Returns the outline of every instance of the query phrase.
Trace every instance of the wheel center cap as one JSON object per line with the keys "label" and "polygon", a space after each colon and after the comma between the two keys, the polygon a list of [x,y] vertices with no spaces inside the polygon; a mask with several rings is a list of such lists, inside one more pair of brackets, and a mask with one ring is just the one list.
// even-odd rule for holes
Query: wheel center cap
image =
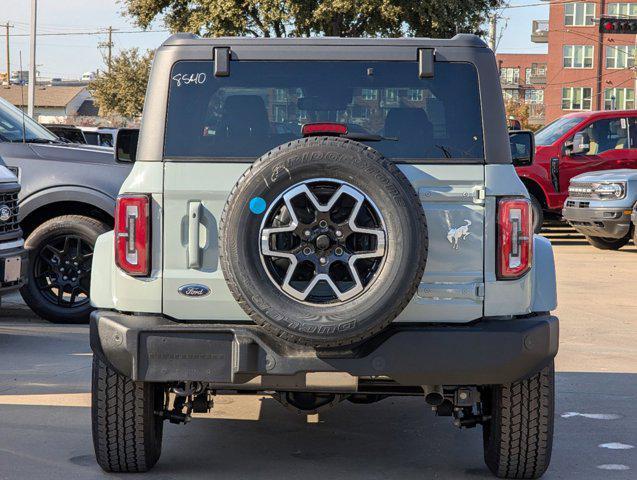
{"label": "wheel center cap", "polygon": [[316,248],[320,250],[325,250],[330,247],[331,242],[330,238],[327,235],[323,234],[317,237],[315,242],[316,244]]}

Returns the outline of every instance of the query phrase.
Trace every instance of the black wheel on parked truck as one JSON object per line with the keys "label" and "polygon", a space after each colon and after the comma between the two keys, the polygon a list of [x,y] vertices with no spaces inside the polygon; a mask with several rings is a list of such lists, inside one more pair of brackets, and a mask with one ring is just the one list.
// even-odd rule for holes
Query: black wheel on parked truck
{"label": "black wheel on parked truck", "polygon": [[111,229],[107,224],[93,218],[77,215],[65,215],[48,220],[36,228],[26,240],[25,246],[29,253],[29,262],[28,283],[21,288],[21,295],[30,308],[41,317],[53,323],[87,323],[92,310],[89,297],[91,268],[94,246],[98,236]]}
{"label": "black wheel on parked truck", "polygon": [[92,427],[94,448],[97,460],[102,469],[108,472],[145,472],[151,469],[159,459],[161,453],[163,429],[163,418],[156,413],[163,411],[165,394],[163,385],[145,382],[136,382],[118,373],[95,355],[93,359],[92,376]]}
{"label": "black wheel on parked truck", "polygon": [[530,378],[509,384],[494,386],[483,391],[483,413],[491,417],[483,426],[483,440],[485,461],[490,470],[498,477],[512,479],[533,479],[541,477],[549,466],[552,448],[554,419],[554,364],[552,363]]}
{"label": "black wheel on parked truck", "polygon": [[336,137],[313,137],[290,142],[265,154],[243,175],[232,191],[223,212],[219,228],[220,262],[230,290],[242,308],[269,333],[291,342],[318,347],[349,345],[371,337],[388,326],[414,296],[423,276],[428,250],[427,226],[423,207],[414,188],[398,167],[375,150],[358,142]]}
{"label": "black wheel on parked truck", "polygon": [[587,241],[593,246],[599,249],[606,250],[617,250],[628,244],[630,240],[630,234],[625,235],[627,236],[617,239],[613,238],[609,238],[589,236],[586,237]]}

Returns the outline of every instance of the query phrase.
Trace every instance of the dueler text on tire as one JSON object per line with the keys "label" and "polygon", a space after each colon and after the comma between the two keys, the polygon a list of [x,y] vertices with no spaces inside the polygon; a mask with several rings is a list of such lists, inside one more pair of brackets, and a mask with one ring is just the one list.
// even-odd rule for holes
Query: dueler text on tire
{"label": "dueler text on tire", "polygon": [[425,268],[428,240],[424,211],[415,190],[397,166],[373,149],[357,142],[333,137],[315,137],[290,142],[271,151],[256,161],[238,182],[229,197],[220,221],[220,254],[223,271],[230,290],[243,309],[269,332],[288,341],[318,347],[349,345],[370,337],[385,328],[405,307],[417,290]]}
{"label": "dueler text on tire", "polygon": [[163,410],[164,390],[160,384],[135,382],[113,370],[97,356],[94,356],[92,371],[92,426],[94,447],[97,460],[102,469],[108,472],[145,472],[152,468],[159,459],[161,452],[163,429],[163,419],[156,412]]}
{"label": "dueler text on tire", "polygon": [[554,367],[552,363],[530,378],[509,384],[491,387],[483,392],[484,413],[492,418],[483,425],[483,440],[485,461],[490,470],[498,477],[510,479],[533,479],[541,477],[548,467],[551,459],[554,421]]}

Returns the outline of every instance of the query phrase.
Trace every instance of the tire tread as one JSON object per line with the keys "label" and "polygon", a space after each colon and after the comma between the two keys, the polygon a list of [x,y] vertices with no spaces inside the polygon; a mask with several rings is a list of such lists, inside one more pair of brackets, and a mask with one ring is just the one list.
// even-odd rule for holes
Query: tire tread
{"label": "tire tread", "polygon": [[492,402],[491,407],[492,417],[484,432],[485,462],[492,472],[500,478],[521,479],[535,479],[542,476],[550,463],[552,447],[554,415],[554,368],[552,364],[529,378],[510,384],[492,387]]}
{"label": "tire tread", "polygon": [[154,409],[153,384],[135,382],[115,371],[95,356],[93,363],[92,423],[94,448],[98,463],[106,472],[146,472],[158,461],[161,451],[161,424],[159,424],[159,435],[154,435],[155,431],[151,423],[157,421]]}

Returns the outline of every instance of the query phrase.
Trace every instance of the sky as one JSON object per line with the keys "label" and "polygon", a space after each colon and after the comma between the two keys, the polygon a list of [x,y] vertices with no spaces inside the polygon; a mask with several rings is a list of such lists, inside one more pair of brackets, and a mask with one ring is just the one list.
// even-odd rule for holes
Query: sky
{"label": "sky", "polygon": [[[110,26],[123,32],[113,34],[114,51],[135,47],[142,49],[154,49],[170,34],[165,32],[149,33],[123,33],[138,29],[121,14],[122,6],[118,0],[38,0],[38,34],[36,63],[41,76],[46,77],[78,78],[85,72],[104,69],[103,54],[106,50],[98,48],[98,43],[107,41],[106,34],[90,35],[68,35],[79,32],[101,32]],[[508,53],[546,53],[546,45],[530,43],[531,19],[548,19],[548,4],[536,6],[541,0],[510,0],[510,6],[535,5],[521,8],[503,9],[498,31],[501,36],[497,52]],[[29,57],[29,29],[31,0],[0,0],[0,24],[4,25],[7,21],[14,26],[10,30],[10,48],[11,70],[18,70],[20,51],[22,55],[23,69],[28,69]],[[0,27],[0,71],[6,70],[4,29]],[[159,21],[152,30],[163,30],[163,25]]]}

